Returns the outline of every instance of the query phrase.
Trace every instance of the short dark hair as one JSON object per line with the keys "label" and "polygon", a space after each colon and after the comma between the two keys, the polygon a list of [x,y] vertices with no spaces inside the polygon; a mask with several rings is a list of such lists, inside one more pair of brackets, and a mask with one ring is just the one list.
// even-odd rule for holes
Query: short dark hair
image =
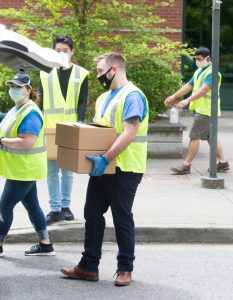
{"label": "short dark hair", "polygon": [[74,45],[72,39],[68,36],[62,35],[58,35],[60,36],[56,36],[53,42],[53,48],[54,50],[57,43],[62,43],[68,45],[71,50],[73,50]]}
{"label": "short dark hair", "polygon": [[205,47],[202,46],[198,48],[195,53],[195,56],[200,55],[204,57],[210,56],[211,54],[210,50],[206,47]]}
{"label": "short dark hair", "polygon": [[125,61],[121,54],[116,52],[108,52],[110,53],[106,53],[95,58],[94,59],[94,60],[97,64],[100,60],[104,59],[109,66],[113,65],[114,64],[118,65],[120,68],[125,70],[126,68]]}

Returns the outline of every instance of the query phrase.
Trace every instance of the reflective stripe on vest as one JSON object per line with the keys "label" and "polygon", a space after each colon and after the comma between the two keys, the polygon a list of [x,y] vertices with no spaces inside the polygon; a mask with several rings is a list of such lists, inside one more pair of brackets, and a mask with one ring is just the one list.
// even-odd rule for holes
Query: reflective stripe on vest
{"label": "reflective stripe on vest", "polygon": [[[196,111],[198,113],[209,116],[211,115],[211,88],[208,92],[198,99],[194,101],[191,102],[188,109]],[[203,85],[205,79],[208,75],[212,73],[212,66],[210,66],[205,70],[198,76],[200,69],[196,70],[194,74],[194,83],[193,90],[192,94],[193,94],[199,90]],[[220,96],[219,94],[221,82],[221,75],[219,72],[219,76],[220,78],[218,84],[218,115],[219,117],[221,113],[220,106]]]}
{"label": "reflective stripe on vest", "polygon": [[[9,153],[20,154],[34,154],[41,153],[46,151],[45,138],[44,136],[43,140],[43,144],[41,147],[29,149],[15,149],[8,147],[2,144],[0,149]],[[13,118],[10,118],[10,122],[7,127],[8,127],[6,131],[5,136],[6,138],[10,138],[13,129],[17,121],[17,118],[28,109],[32,107],[35,107],[35,104],[30,102],[27,103],[27,104],[22,107],[22,108],[17,115],[17,110],[16,113],[17,117]]]}
{"label": "reflective stripe on vest", "polygon": [[[128,94],[132,91],[132,87],[133,87],[134,91],[136,87],[130,82],[124,86],[117,94],[112,100],[110,106],[111,104],[110,117],[110,126],[115,128],[116,127],[115,120],[117,108],[118,103],[122,97],[124,93],[127,94]],[[101,102],[106,100],[109,94],[110,93],[103,93],[105,94],[101,95],[99,99],[100,101]],[[100,103],[101,106],[104,103]],[[137,140],[140,141],[140,139]],[[97,109],[99,109],[98,107]],[[135,139],[136,141],[136,138]]]}
{"label": "reflective stripe on vest", "polygon": [[[147,141],[148,140],[147,136],[136,136],[132,142],[137,143],[143,143]],[[117,136],[120,136],[122,134],[118,133]]]}
{"label": "reflective stripe on vest", "polygon": [[[205,79],[210,73],[209,73],[211,68],[213,67],[211,66],[208,68],[203,72],[202,73],[200,76],[200,81],[199,86],[198,84],[195,88],[195,82],[194,83],[195,90],[192,92],[195,92],[202,87],[203,84]],[[211,99],[211,94],[208,95],[208,93],[211,93],[211,91],[209,91],[204,95],[201,97],[208,99],[212,100]],[[198,73],[196,77],[197,78],[194,78],[195,81],[199,79],[197,77],[198,75]],[[212,73],[212,70],[211,70],[211,71]]]}
{"label": "reflective stripe on vest", "polygon": [[44,141],[44,145],[41,147],[29,149],[16,149],[10,148],[4,145],[1,145],[0,149],[9,153],[18,154],[36,154],[40,153],[45,152],[46,148],[45,143]]}
{"label": "reflective stripe on vest", "polygon": [[140,173],[144,173],[146,167],[147,147],[147,137],[148,123],[149,111],[148,102],[144,94],[135,86],[130,82],[121,89],[111,101],[105,111],[104,116],[102,116],[102,109],[110,93],[111,92],[106,92],[97,99],[96,106],[96,123],[102,125],[115,128],[119,137],[124,130],[123,125],[122,117],[124,108],[124,104],[127,97],[130,93],[136,91],[140,93],[145,99],[146,103],[147,113],[144,119],[140,123],[138,128],[137,135],[134,139],[116,158],[116,164],[122,171]]}
{"label": "reflective stripe on vest", "polygon": [[[111,126],[115,128],[115,121],[117,106],[119,101],[124,93],[128,93],[127,94],[132,90],[132,84],[131,82],[124,87],[119,92],[116,96],[116,99],[113,100],[112,109],[111,107],[110,116],[110,122]],[[136,136],[132,142],[141,143],[142,143],[147,141],[147,136]],[[119,133],[118,135],[120,135]]]}
{"label": "reflective stripe on vest", "polygon": [[12,130],[17,120],[17,117],[21,114],[27,109],[29,108],[27,107],[31,107],[35,105],[31,103],[26,104],[23,108],[22,108],[18,114],[17,115],[17,110],[16,112],[17,116],[13,121],[12,119],[10,120],[14,122],[10,123],[11,124],[7,126],[9,126],[7,130],[6,131],[5,137],[9,138]]}
{"label": "reflective stripe on vest", "polygon": [[[44,117],[45,127],[50,128],[55,128],[58,122],[78,122],[78,112],[79,98],[81,86],[83,82],[88,74],[88,71],[83,68],[79,66],[73,65],[68,84],[67,89],[67,94],[65,100],[61,88],[57,71],[57,69],[53,69],[52,73],[48,74],[44,72],[40,72],[40,76],[43,89],[43,103]],[[50,87],[49,84],[49,76],[50,78]],[[76,90],[76,95],[74,94]],[[52,96],[52,100],[50,99]]]}
{"label": "reflective stripe on vest", "polygon": [[[24,181],[29,181],[42,179],[46,177],[47,173],[47,160],[45,143],[44,128],[44,121],[42,127],[36,140],[31,149],[15,149],[8,147],[4,145],[1,145],[0,150],[0,175],[8,179]],[[21,123],[28,114],[32,111],[37,112],[43,121],[43,116],[41,112],[37,106],[31,100],[25,104],[17,110],[14,108],[9,112],[7,114],[4,119],[4,125],[1,124],[0,129],[0,136],[11,138],[16,138],[18,135],[18,129]]]}
{"label": "reflective stripe on vest", "polygon": [[[62,108],[55,108],[54,96],[53,91],[53,72],[50,72],[48,76],[48,86],[49,92],[50,108],[48,109],[46,109],[43,111],[49,114],[57,114],[64,113],[64,109]],[[75,65],[74,68],[75,68],[74,73],[75,71],[74,86],[74,96],[75,94],[74,101],[74,108],[66,110],[65,109],[65,114],[69,115],[70,114],[74,114],[76,113],[75,106],[75,101],[80,82],[80,75],[81,75],[79,67]]]}
{"label": "reflective stripe on vest", "polygon": [[127,84],[126,87],[123,87],[116,96],[114,100],[113,99],[112,108],[110,112],[110,123],[112,127],[115,127],[115,119],[117,107],[117,105],[123,94],[126,93],[132,89],[132,85],[131,84]]}

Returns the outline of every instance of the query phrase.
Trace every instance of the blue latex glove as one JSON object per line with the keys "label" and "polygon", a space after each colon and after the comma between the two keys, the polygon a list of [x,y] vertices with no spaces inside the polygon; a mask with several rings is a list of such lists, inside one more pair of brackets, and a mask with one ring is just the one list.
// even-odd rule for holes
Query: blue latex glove
{"label": "blue latex glove", "polygon": [[90,173],[88,174],[91,176],[101,176],[104,172],[106,168],[109,164],[109,162],[103,155],[97,156],[92,156],[88,155],[85,157],[93,162],[93,167]]}

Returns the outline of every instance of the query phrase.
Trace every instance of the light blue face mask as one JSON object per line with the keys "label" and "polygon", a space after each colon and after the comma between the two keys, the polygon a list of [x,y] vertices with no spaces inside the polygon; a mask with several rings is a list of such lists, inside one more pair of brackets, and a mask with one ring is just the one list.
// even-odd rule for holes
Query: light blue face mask
{"label": "light blue face mask", "polygon": [[12,86],[9,90],[9,95],[14,102],[16,103],[21,101],[24,100],[25,96],[23,87],[19,88],[12,88]]}

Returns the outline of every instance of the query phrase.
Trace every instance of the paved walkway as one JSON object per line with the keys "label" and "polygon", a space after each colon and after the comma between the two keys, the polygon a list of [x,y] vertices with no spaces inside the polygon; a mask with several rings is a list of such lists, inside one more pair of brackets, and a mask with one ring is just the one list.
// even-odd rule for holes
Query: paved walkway
{"label": "paved walkway", "polygon": [[[219,119],[219,139],[223,146],[225,156],[232,168],[229,173],[218,174],[225,179],[225,189],[219,190],[206,189],[201,187],[201,176],[208,175],[207,170],[209,166],[209,147],[206,142],[202,142],[197,156],[192,165],[191,174],[187,175],[177,176],[172,174],[170,168],[183,160],[165,159],[149,159],[146,173],[138,190],[133,210],[135,218],[137,241],[144,242],[220,242],[233,242],[233,135],[232,131],[233,125],[233,119],[229,116]],[[75,174],[74,181],[74,185],[71,209],[75,214],[77,218],[74,222],[62,222],[58,225],[49,226],[49,228],[53,241],[81,241],[83,237],[84,224],[83,219],[83,211],[88,175],[83,175]],[[25,242],[35,240],[35,237],[26,213],[20,203],[15,209],[14,220],[8,240],[10,242]],[[41,205],[46,215],[49,210],[46,180],[38,183],[38,192]],[[114,231],[110,212],[107,212],[106,217],[107,226],[105,239],[108,241],[114,240]],[[186,116],[181,118],[181,122],[189,129],[184,133],[184,154],[188,144],[188,132],[192,121],[192,117]],[[1,178],[0,183],[5,183]]]}

